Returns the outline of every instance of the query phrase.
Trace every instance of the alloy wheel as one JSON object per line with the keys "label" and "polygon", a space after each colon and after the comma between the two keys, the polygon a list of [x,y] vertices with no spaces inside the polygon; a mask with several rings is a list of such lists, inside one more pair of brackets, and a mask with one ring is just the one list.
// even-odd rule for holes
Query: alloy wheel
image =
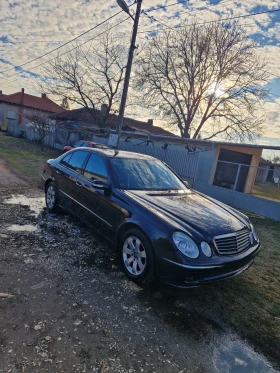
{"label": "alloy wheel", "polygon": [[128,272],[135,276],[139,276],[144,272],[146,265],[146,252],[144,247],[142,243],[139,238],[133,236],[129,236],[124,242],[122,251],[123,259],[124,264]]}
{"label": "alloy wheel", "polygon": [[51,185],[47,188],[46,197],[47,206],[49,209],[53,209],[55,205],[55,190],[53,185]]}

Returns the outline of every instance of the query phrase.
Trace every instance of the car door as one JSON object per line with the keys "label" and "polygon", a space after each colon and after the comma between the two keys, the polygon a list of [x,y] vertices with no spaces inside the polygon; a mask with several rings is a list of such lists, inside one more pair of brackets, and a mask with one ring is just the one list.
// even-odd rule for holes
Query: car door
{"label": "car door", "polygon": [[96,153],[92,152],[85,165],[83,176],[82,198],[84,207],[90,221],[97,230],[108,238],[113,238],[117,228],[125,218],[125,210],[115,202],[113,196],[100,189],[94,187],[93,182],[97,180],[101,180],[110,184],[110,177],[105,160],[103,157]]}
{"label": "car door", "polygon": [[62,207],[76,214],[79,214],[80,207],[78,202],[79,198],[79,194],[82,184],[80,178],[82,172],[82,168],[89,154],[88,150],[75,150],[69,154],[64,157],[56,168],[55,173],[55,181],[57,188],[59,192],[59,197],[60,203]]}

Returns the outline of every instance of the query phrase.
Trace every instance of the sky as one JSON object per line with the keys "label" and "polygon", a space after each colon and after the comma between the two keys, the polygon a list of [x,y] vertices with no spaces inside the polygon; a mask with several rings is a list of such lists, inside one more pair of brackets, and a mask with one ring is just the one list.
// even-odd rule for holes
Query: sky
{"label": "sky", "polygon": [[[106,27],[114,26],[114,33],[116,37],[124,38],[131,34],[133,20],[129,19],[117,25],[121,21],[126,19],[127,15],[122,12],[101,26],[97,25],[120,11],[116,0],[17,0],[0,0],[0,89],[5,95],[17,92],[24,87],[26,93],[39,95],[35,89],[34,78],[40,77],[44,65],[48,64],[49,60],[57,56],[57,50],[41,58],[43,54],[49,52],[94,27],[91,31],[58,50],[63,54],[67,49],[72,48],[93,38],[98,36]],[[260,109],[260,113],[265,115],[265,129],[262,140],[271,145],[280,145],[280,0],[248,0],[244,1],[222,0],[143,0],[142,8],[152,19],[142,14],[140,19],[137,40],[138,45],[149,35],[166,26],[172,27],[177,26],[186,21],[190,23],[195,20],[202,22],[238,17],[239,21],[252,39],[258,43],[258,50],[259,56],[267,61],[267,69],[270,74],[267,86],[270,90],[271,96]],[[126,4],[131,5],[131,9],[135,9],[136,5],[132,5],[133,1],[128,0]]]}

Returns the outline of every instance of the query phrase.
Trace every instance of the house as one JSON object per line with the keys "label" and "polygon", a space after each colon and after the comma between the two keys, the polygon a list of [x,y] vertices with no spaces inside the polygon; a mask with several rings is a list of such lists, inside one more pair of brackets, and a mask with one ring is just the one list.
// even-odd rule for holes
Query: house
{"label": "house", "polygon": [[[69,128],[74,126],[77,131],[82,132],[82,130],[91,130],[96,133],[103,133],[107,130],[111,130],[115,131],[116,129],[118,119],[118,115],[114,114],[109,114],[104,125],[101,126],[102,120],[97,120],[103,115],[103,111],[107,109],[107,105],[101,105],[101,110],[85,108],[81,108],[72,110],[67,110],[51,115],[50,117],[55,123],[56,127],[60,127],[64,126]],[[139,131],[145,133],[174,136],[171,132],[167,131],[160,127],[153,125],[153,120],[149,119],[147,122],[141,121],[126,117],[124,117],[123,122],[122,130],[125,132],[135,132]]]}
{"label": "house", "polygon": [[0,128],[3,130],[7,130],[9,125],[10,126],[14,127],[12,132],[16,134],[20,131],[20,127],[16,127],[26,123],[30,120],[27,119],[35,115],[37,116],[44,115],[44,116],[63,111],[64,109],[60,106],[48,98],[45,93],[42,93],[41,97],[36,96],[25,93],[24,88],[22,88],[20,92],[17,92],[9,95],[3,94],[0,89]]}
{"label": "house", "polygon": [[[168,164],[179,174],[189,179],[193,179],[206,185],[210,185],[250,194],[255,182],[259,164],[262,154],[263,146],[247,144],[232,143],[219,141],[208,141],[197,139],[184,139],[158,126],[154,126],[152,119],[146,122],[124,117],[122,131],[122,138],[120,141],[120,149],[128,150],[152,155],[163,160]],[[69,145],[80,138],[78,132],[91,129],[88,139],[108,144],[108,130],[116,130],[118,116],[114,114],[110,114],[104,127],[100,127],[94,122],[92,114],[89,109],[81,108],[83,109],[69,110],[60,113],[54,114],[50,117],[55,121],[56,127],[66,126],[73,134],[67,138]],[[102,107],[101,110],[95,111],[94,115],[102,115]],[[62,142],[65,142],[66,136],[61,136]]]}
{"label": "house", "polygon": [[[180,176],[187,177],[193,186],[193,180],[204,185],[217,186],[225,189],[229,189],[250,194],[254,185],[259,164],[264,146],[259,145],[234,143],[218,141],[208,141],[197,139],[185,139],[172,135],[149,134],[145,138],[153,145],[147,146],[143,138],[145,135],[134,134],[130,134],[134,141],[130,140],[130,146],[126,145],[125,149],[153,155],[163,160],[173,168]],[[139,142],[140,138],[143,139],[143,146],[134,146]]]}
{"label": "house", "polygon": [[274,182],[279,184],[280,174],[280,164],[275,164],[262,158],[260,160],[259,167],[256,178],[256,183],[262,184]]}

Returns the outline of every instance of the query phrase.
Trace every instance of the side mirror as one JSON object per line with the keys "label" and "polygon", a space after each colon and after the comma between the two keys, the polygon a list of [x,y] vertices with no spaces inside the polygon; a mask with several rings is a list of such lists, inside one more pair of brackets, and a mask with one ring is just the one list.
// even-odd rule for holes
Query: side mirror
{"label": "side mirror", "polygon": [[188,187],[189,187],[189,185],[188,181],[183,181],[184,184]]}
{"label": "side mirror", "polygon": [[104,191],[106,194],[110,194],[111,192],[111,186],[106,182],[102,180],[96,180],[96,179],[92,181],[92,186],[97,189],[104,190]]}

